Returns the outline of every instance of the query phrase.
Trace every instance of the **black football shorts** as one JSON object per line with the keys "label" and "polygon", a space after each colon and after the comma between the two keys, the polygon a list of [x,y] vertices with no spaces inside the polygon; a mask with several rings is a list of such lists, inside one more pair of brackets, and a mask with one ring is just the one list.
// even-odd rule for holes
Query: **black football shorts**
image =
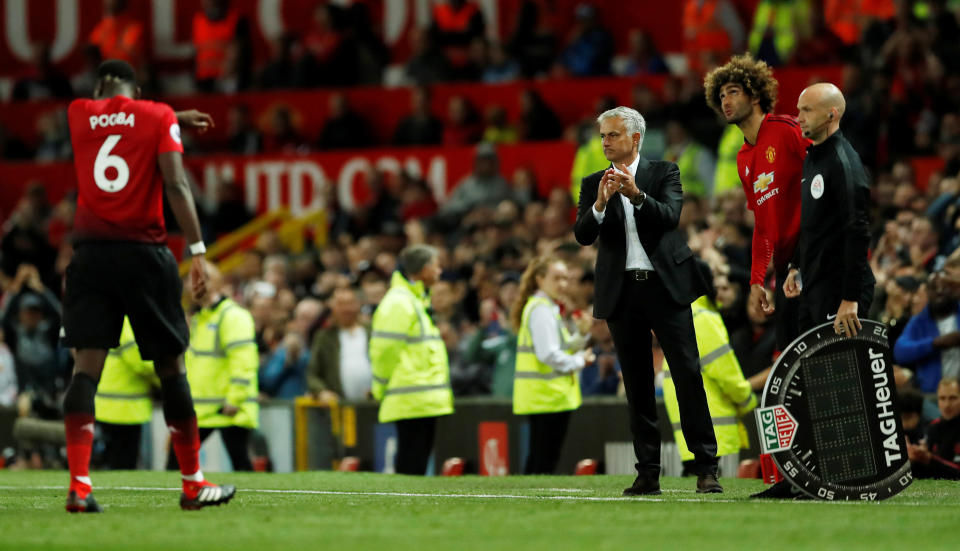
{"label": "black football shorts", "polygon": [[86,242],[77,244],[73,257],[67,268],[63,307],[64,345],[73,348],[109,349],[118,346],[124,315],[129,316],[142,359],[153,360],[183,354],[189,342],[189,331],[181,304],[182,284],[175,259],[167,247],[161,244],[126,242]]}

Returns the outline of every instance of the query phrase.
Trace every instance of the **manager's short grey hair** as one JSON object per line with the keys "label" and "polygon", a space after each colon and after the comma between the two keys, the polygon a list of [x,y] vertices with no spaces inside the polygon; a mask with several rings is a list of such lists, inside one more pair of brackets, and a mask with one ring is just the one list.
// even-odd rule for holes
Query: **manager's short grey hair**
{"label": "manager's short grey hair", "polygon": [[432,261],[439,255],[439,251],[434,247],[428,245],[418,244],[407,246],[402,250],[398,257],[398,263],[400,271],[405,277],[409,278],[419,273]]}
{"label": "manager's short grey hair", "polygon": [[641,137],[637,147],[639,152],[645,135],[646,127],[645,120],[641,114],[634,109],[623,106],[619,106],[601,113],[596,120],[598,124],[605,120],[612,118],[620,118],[624,123],[627,131],[631,136],[635,133],[640,133]]}

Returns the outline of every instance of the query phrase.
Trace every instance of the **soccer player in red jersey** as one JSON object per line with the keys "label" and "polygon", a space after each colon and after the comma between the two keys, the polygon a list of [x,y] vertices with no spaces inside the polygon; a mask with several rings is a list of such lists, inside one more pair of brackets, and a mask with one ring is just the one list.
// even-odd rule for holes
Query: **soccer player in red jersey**
{"label": "soccer player in red jersey", "polygon": [[775,304],[779,312],[776,320],[777,348],[782,351],[798,334],[798,301],[784,297],[781,285],[788,273],[788,266],[798,240],[800,225],[800,198],[802,166],[810,141],[804,138],[795,117],[772,114],[777,98],[778,84],[766,62],[752,59],[749,55],[734,56],[728,63],[711,71],[705,78],[705,94],[708,105],[724,118],[728,124],[737,124],[746,139],[737,156],[737,169],[746,195],[748,208],[754,212],[755,224],[752,242],[752,260],[748,306],[754,313],[761,312],[769,317],[775,310],[767,299],[763,283],[772,258],[777,279]]}
{"label": "soccer player in red jersey", "polygon": [[[810,141],[804,137],[795,117],[772,114],[777,99],[778,83],[766,63],[743,55],[733,57],[728,63],[711,71],[705,78],[705,93],[707,104],[730,124],[736,124],[744,134],[744,143],[737,155],[737,169],[746,195],[748,208],[754,212],[755,222],[752,243],[752,260],[749,295],[747,305],[753,312],[771,316],[775,309],[767,300],[764,284],[768,267],[772,258],[776,276],[775,291],[776,319],[775,324],[777,350],[782,352],[799,334],[799,301],[795,298],[787,298],[782,287],[789,273],[789,265],[798,241],[800,229],[802,167]],[[786,480],[750,497],[781,499],[794,498],[798,492]]]}
{"label": "soccer player in red jersey", "polygon": [[[66,509],[71,512],[99,512],[88,470],[94,430],[94,398],[108,349],[118,346],[124,315],[129,316],[143,359],[153,360],[161,385],[164,414],[182,473],[181,508],[194,509],[228,502],[236,492],[233,486],[218,486],[205,481],[198,462],[199,439],[196,419],[182,355],[189,341],[189,332],[180,302],[182,289],[176,261],[167,247],[162,202],[164,190],[175,217],[190,244],[192,259],[190,275],[193,288],[205,289],[207,277],[203,257],[204,249],[193,199],[183,171],[181,135],[176,113],[166,104],[140,100],[133,68],[124,61],[109,60],[100,65],[93,99],[77,99],[70,104],[68,113],[78,186],[77,207],[74,226],[75,253],[67,269],[63,308],[64,343],[75,350],[75,369],[63,401],[70,480]],[[201,129],[213,123],[206,115],[194,112],[186,114],[184,122]]]}

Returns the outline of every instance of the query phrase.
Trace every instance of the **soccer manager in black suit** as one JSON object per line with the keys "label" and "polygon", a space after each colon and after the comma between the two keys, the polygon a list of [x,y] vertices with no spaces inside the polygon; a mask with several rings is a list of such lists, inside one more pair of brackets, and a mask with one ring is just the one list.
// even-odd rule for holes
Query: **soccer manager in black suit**
{"label": "soccer manager in black suit", "polygon": [[658,430],[651,343],[651,329],[664,351],[678,394],[683,435],[694,457],[698,493],[722,493],[717,477],[717,446],[701,377],[698,352],[690,304],[707,290],[696,268],[692,252],[677,228],[683,203],[679,169],[675,163],[647,160],[639,154],[645,131],[645,119],[635,110],[621,106],[605,112],[597,118],[605,157],[613,164],[611,168],[583,178],[574,233],[580,245],[589,246],[599,239],[595,284],[594,317],[606,320],[616,345],[628,402],[638,475],[633,485],[624,490],[624,495],[660,495],[659,481],[661,437]]}

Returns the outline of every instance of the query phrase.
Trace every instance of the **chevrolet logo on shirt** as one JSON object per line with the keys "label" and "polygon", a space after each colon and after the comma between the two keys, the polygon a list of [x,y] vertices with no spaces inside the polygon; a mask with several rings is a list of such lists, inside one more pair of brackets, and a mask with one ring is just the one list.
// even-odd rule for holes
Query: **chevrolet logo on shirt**
{"label": "chevrolet logo on shirt", "polygon": [[770,172],[762,173],[758,175],[757,179],[753,183],[753,189],[755,193],[764,193],[773,182],[774,180],[774,172],[772,171]]}

